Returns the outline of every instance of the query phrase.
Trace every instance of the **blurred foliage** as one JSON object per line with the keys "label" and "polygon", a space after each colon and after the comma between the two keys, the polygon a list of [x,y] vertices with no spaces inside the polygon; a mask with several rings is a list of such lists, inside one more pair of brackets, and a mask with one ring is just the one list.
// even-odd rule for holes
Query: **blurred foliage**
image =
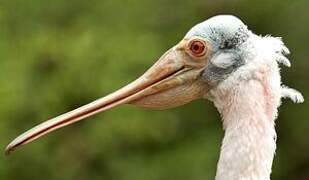
{"label": "blurred foliage", "polygon": [[[193,25],[217,14],[233,14],[241,17],[256,34],[282,36],[292,53],[290,57],[293,65],[291,69],[282,69],[283,78],[285,83],[302,91],[305,97],[309,97],[308,58],[309,0],[253,0],[249,1],[239,0],[196,0],[192,1],[176,0],[167,1],[163,0],[76,0],[72,1],[56,0],[51,1],[33,0],[0,0],[0,128],[0,144],[3,149],[12,138],[36,124],[56,115],[70,110],[115,90],[138,77],[167,49],[181,40],[184,35]],[[200,100],[178,108],[162,111],[151,111],[128,106],[122,106],[56,132],[25,147],[11,156],[0,158],[0,180],[71,179],[80,180],[84,179],[133,180],[209,180],[214,179],[223,131],[218,113],[210,102]],[[278,148],[274,163],[272,178],[276,180],[309,180],[309,168],[308,111],[309,105],[308,101],[301,105],[295,105],[288,101],[284,101],[277,121],[278,141]]]}

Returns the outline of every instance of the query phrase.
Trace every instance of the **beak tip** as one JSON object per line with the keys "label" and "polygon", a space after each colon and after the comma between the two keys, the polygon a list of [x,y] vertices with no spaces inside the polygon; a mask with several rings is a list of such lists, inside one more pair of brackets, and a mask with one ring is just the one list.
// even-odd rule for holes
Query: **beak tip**
{"label": "beak tip", "polygon": [[12,151],[10,147],[6,147],[4,154],[6,156],[10,155],[11,151]]}
{"label": "beak tip", "polygon": [[7,146],[5,149],[4,153],[7,157],[9,155],[15,150],[16,146],[13,144],[11,143],[8,145]]}
{"label": "beak tip", "polygon": [[5,149],[4,155],[6,156],[10,155],[12,151],[11,147],[7,146]]}

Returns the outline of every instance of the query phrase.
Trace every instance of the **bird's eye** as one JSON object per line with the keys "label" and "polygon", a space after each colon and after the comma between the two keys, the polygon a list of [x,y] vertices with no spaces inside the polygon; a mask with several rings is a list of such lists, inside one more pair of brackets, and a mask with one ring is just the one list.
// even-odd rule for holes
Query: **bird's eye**
{"label": "bird's eye", "polygon": [[191,54],[196,57],[201,57],[205,55],[206,53],[206,45],[204,41],[195,39],[196,40],[192,40],[189,45],[189,49]]}

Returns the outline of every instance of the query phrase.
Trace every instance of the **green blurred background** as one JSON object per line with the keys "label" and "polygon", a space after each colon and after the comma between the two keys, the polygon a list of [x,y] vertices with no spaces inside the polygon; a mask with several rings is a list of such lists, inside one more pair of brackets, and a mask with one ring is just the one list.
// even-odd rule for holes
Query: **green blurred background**
{"label": "green blurred background", "polygon": [[[44,120],[77,107],[109,93],[128,83],[140,75],[165,51],[183,38],[184,34],[195,24],[217,14],[233,14],[239,16],[256,34],[282,36],[292,53],[289,57],[292,62],[292,68],[282,68],[282,74],[284,83],[300,90],[305,97],[309,97],[309,53],[308,49],[309,33],[309,0],[253,0],[249,1],[237,0],[196,0],[192,1],[176,0],[77,0],[73,1],[57,0],[50,1],[34,0],[0,0],[0,137],[0,146],[3,150],[7,143],[22,132]],[[147,110],[129,106],[122,106],[53,133],[36,142],[32,143],[8,157],[0,156],[0,180],[74,179],[79,180],[91,179],[122,180],[210,180],[214,179],[221,141],[223,134],[219,115],[211,103],[204,100],[199,100],[178,108],[162,111]],[[277,122],[278,148],[274,162],[272,177],[275,180],[309,180],[309,120],[308,101],[299,106],[284,99]]]}

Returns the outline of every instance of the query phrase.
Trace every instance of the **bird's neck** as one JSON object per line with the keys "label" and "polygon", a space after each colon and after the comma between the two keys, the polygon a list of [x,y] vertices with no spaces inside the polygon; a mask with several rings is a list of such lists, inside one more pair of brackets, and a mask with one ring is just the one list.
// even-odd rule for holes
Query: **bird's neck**
{"label": "bird's neck", "polygon": [[274,89],[269,81],[263,81],[251,80],[249,81],[245,81],[233,86],[232,90],[226,91],[222,90],[217,96],[214,102],[221,114],[225,131],[225,135],[222,144],[220,156],[217,169],[216,180],[270,180],[271,168],[276,147],[276,134],[274,126],[274,121],[277,115],[277,107],[279,106],[280,96],[276,94]]}

